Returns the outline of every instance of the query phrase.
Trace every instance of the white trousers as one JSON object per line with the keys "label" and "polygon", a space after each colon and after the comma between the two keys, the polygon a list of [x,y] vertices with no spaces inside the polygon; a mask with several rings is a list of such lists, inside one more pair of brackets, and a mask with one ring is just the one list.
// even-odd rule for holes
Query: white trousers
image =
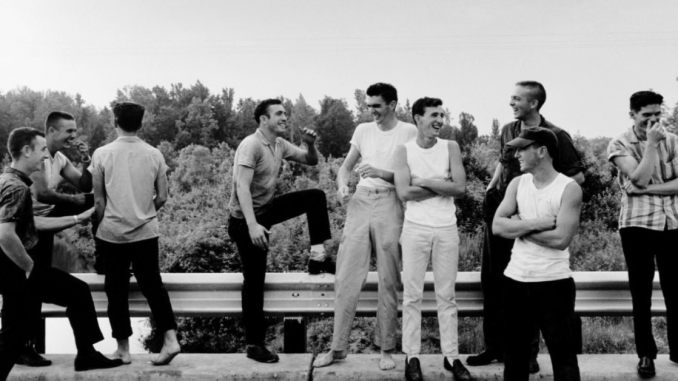
{"label": "white trousers", "polygon": [[453,359],[458,357],[458,310],[455,298],[455,286],[458,268],[459,248],[459,238],[456,226],[436,228],[418,224],[405,220],[400,240],[402,249],[403,277],[404,292],[403,303],[403,336],[402,350],[409,356],[419,355],[421,346],[421,307],[425,274],[429,263],[432,262],[437,309],[441,341],[442,354],[446,357]]}

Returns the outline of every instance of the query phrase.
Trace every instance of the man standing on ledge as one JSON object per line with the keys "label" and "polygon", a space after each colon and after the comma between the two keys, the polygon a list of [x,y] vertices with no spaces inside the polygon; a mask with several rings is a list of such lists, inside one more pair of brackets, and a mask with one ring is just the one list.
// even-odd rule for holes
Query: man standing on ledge
{"label": "man standing on ledge", "polygon": [[666,305],[668,341],[671,362],[678,363],[678,326],[676,322],[678,311],[678,280],[676,273],[678,262],[674,247],[678,241],[678,136],[666,132],[659,120],[662,113],[663,96],[651,91],[640,91],[630,97],[630,115],[634,125],[623,134],[612,140],[608,147],[608,158],[619,170],[619,183],[623,190],[622,194],[619,227],[623,250],[627,265],[630,290],[632,295],[635,343],[639,360],[637,371],[641,377],[655,376],[654,360],[657,354],[657,348],[652,332],[651,309],[652,286],[655,273],[655,260]]}
{"label": "man standing on ledge", "polygon": [[318,189],[303,190],[274,197],[276,183],[283,159],[290,160],[309,165],[316,165],[319,159],[315,145],[316,133],[309,129],[303,129],[302,140],[307,144],[307,150],[301,149],[282,138],[287,129],[288,117],[280,99],[267,99],[258,104],[255,110],[255,119],[259,126],[256,132],[243,140],[236,151],[234,159],[233,184],[230,202],[229,236],[236,243],[241,260],[243,276],[242,305],[248,358],[265,363],[276,363],[280,358],[264,347],[266,329],[263,310],[265,273],[267,264],[268,240],[271,226],[303,214],[307,216],[311,248],[311,257],[309,261],[309,273],[314,274],[322,272],[334,273],[334,263],[325,255],[324,242],[331,238],[331,234],[325,193]]}
{"label": "man standing on ledge", "polygon": [[510,261],[504,273],[502,306],[505,337],[505,355],[504,381],[525,381],[529,380],[532,335],[537,330],[541,330],[550,354],[555,380],[578,381],[580,377],[576,351],[575,336],[572,324],[576,292],[569,265],[569,254],[568,247],[578,228],[582,195],[582,190],[574,180],[557,172],[553,166],[553,158],[558,154],[558,141],[554,132],[545,128],[526,128],[519,137],[506,144],[517,150],[516,155],[523,175],[512,180],[494,218],[493,231],[501,237],[515,240]]}
{"label": "man standing on ledge", "polygon": [[[552,158],[556,171],[572,178],[580,185],[585,181],[583,173],[585,169],[568,133],[549,122],[539,113],[546,100],[546,93],[542,84],[535,81],[523,81],[517,83],[509,105],[513,108],[515,121],[502,127],[500,139],[501,153],[493,178],[487,188],[483,208],[483,215],[485,226],[484,241],[482,255],[481,281],[484,298],[484,310],[483,327],[485,346],[484,352],[467,358],[467,364],[474,366],[486,365],[495,360],[502,362],[504,353],[501,308],[503,273],[511,258],[511,250],[515,240],[493,235],[492,224],[495,213],[503,198],[509,184],[516,177],[521,175],[520,166],[516,154],[516,148],[507,145],[508,142],[518,137],[523,130],[532,127],[544,127],[554,132],[558,140],[558,150]],[[539,348],[539,332],[534,332],[533,337],[532,355],[529,372],[534,373],[540,371],[536,359]]]}
{"label": "man standing on ledge", "polygon": [[351,147],[337,175],[338,198],[344,202],[349,196],[348,184],[351,172],[358,161],[362,157],[358,170],[361,177],[355,193],[348,204],[346,220],[337,256],[337,274],[335,280],[335,305],[333,339],[330,351],[316,359],[313,365],[319,367],[330,365],[333,361],[345,358],[348,341],[361,290],[368,274],[371,253],[375,253],[379,275],[377,320],[374,334],[375,344],[381,347],[380,369],[386,370],[394,368],[395,364],[392,356],[396,343],[398,300],[397,292],[400,281],[400,247],[399,242],[403,220],[403,207],[395,192],[394,181],[394,156],[397,147],[416,137],[418,131],[414,125],[397,120],[395,113],[398,98],[396,89],[391,84],[377,83],[367,89],[367,105],[376,121],[357,126],[350,143]]}

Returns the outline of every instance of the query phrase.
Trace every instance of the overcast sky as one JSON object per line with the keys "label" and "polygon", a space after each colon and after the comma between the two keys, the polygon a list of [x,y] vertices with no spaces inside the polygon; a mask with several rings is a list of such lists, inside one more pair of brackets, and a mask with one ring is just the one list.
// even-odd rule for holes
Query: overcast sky
{"label": "overcast sky", "polygon": [[615,136],[630,126],[627,100],[634,91],[652,89],[663,94],[670,107],[678,103],[678,1],[597,0],[387,1],[256,0],[238,1],[172,1],[168,0],[60,1],[3,0],[0,4],[0,91],[4,93],[23,85],[35,90],[56,90],[82,94],[86,102],[101,108],[115,98],[116,90],[127,85],[164,86],[180,82],[187,86],[199,80],[215,93],[226,87],[234,87],[236,97],[268,98],[282,95],[295,100],[301,93],[314,108],[325,95],[344,99],[354,108],[353,92],[375,82],[390,82],[398,88],[401,100],[430,96],[442,98],[456,120],[461,110],[474,115],[481,133],[489,133],[493,117],[503,123],[513,120],[509,102],[515,81],[533,79],[544,83],[549,97],[542,111],[546,118],[566,130],[589,137]]}

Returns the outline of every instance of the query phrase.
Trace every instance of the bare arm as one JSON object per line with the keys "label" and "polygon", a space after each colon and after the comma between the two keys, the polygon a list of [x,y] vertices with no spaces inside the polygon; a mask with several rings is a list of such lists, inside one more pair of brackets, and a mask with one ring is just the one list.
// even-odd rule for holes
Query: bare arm
{"label": "bare arm", "polygon": [[65,167],[61,170],[61,176],[64,178],[83,192],[88,193],[92,191],[92,180],[91,175],[85,167],[82,173],[71,164],[70,160]]}
{"label": "bare arm", "polygon": [[33,261],[27,253],[22,243],[16,233],[16,223],[12,222],[7,222],[3,223],[0,223],[0,247],[7,257],[26,273],[27,279],[33,268]]}
{"label": "bare arm", "polygon": [[631,183],[626,186],[624,190],[629,194],[633,195],[650,194],[654,195],[667,196],[674,195],[678,194],[678,178],[668,182],[660,184],[649,184],[647,188],[643,189],[636,187]]}
{"label": "bare arm", "polygon": [[103,174],[101,173],[98,175],[93,177],[94,202],[95,206],[96,216],[96,220],[99,224],[103,221],[106,205],[106,193]]}
{"label": "bare arm", "polygon": [[492,178],[486,189],[486,191],[492,189],[496,187],[500,177],[503,170],[503,165],[499,162],[498,162],[496,167]]}
{"label": "bare arm", "polygon": [[360,158],[360,153],[355,145],[351,145],[350,149],[339,170],[337,176],[337,181],[338,197],[341,202],[345,201],[349,194],[349,183],[351,172]]}
{"label": "bare arm", "polygon": [[165,172],[157,177],[154,184],[156,193],[154,200],[154,204],[156,211],[160,210],[166,202],[168,197],[168,184],[167,177]]}
{"label": "bare arm", "polygon": [[511,217],[517,214],[518,211],[516,198],[518,185],[520,180],[520,176],[511,181],[508,187],[505,195],[494,217],[492,228],[494,234],[509,239],[514,239],[535,232],[553,229],[555,226],[556,219],[545,217],[534,219],[516,219]]}
{"label": "bare arm", "polygon": [[[48,183],[43,170],[33,173],[29,176],[33,182],[31,186],[31,191],[39,202],[47,204],[60,204],[85,205],[85,198],[84,194],[78,194],[74,195],[62,194],[48,188]],[[78,171],[73,168],[76,172]]]}
{"label": "bare arm", "polygon": [[302,150],[303,154],[290,157],[290,161],[291,160],[304,164],[309,165],[316,165],[318,162],[318,154],[317,149],[315,145],[315,141],[317,136],[314,130],[306,128],[301,129],[302,135],[302,141],[306,144],[307,148],[306,151]]}
{"label": "bare arm", "polygon": [[569,177],[573,179],[578,185],[582,185],[584,183],[585,179],[585,177],[583,173],[581,172],[579,172],[574,175]]}
{"label": "bare arm", "polygon": [[461,153],[458,143],[454,141],[448,141],[450,169],[451,169],[450,177],[451,177],[450,181],[444,180],[437,180],[418,178],[412,179],[412,185],[416,185],[432,191],[444,197],[461,197],[466,191],[466,175],[462,163]]}
{"label": "bare arm", "polygon": [[94,212],[94,208],[90,208],[90,209],[80,214],[74,216],[52,217],[44,217],[36,216],[34,217],[36,229],[39,231],[58,232],[74,226],[78,224],[84,224],[88,223],[91,217]]}
{"label": "bare arm", "polygon": [[410,201],[418,201],[432,198],[437,196],[437,193],[419,186],[411,185],[411,174],[410,169],[407,163],[407,151],[404,145],[400,145],[396,149],[394,157],[395,161],[395,182],[397,195],[403,202]]}
{"label": "bare arm", "polygon": [[658,156],[656,153],[656,149],[650,149],[649,144],[640,163],[638,163],[632,156],[617,156],[613,158],[613,162],[620,172],[621,172],[628,177],[633,185],[639,188],[646,188],[649,184]]}
{"label": "bare arm", "polygon": [[582,201],[582,191],[580,186],[575,183],[569,183],[564,191],[562,198],[561,205],[556,221],[556,227],[552,230],[537,232],[523,237],[539,245],[559,250],[565,250],[570,244],[579,227],[580,210]]}
{"label": "bare arm", "polygon": [[253,203],[250,189],[255,169],[239,165],[236,183],[236,190],[240,206],[246,221],[253,244],[263,249],[266,249],[268,243],[265,233],[270,233],[263,226],[258,224],[256,218],[253,208]]}

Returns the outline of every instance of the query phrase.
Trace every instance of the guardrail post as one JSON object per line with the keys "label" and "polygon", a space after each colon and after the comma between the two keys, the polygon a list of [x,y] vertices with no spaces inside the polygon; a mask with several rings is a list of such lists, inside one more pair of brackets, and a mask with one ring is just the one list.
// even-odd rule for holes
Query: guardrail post
{"label": "guardrail post", "polygon": [[34,347],[37,353],[43,354],[45,353],[46,341],[46,318],[41,318],[36,330]]}
{"label": "guardrail post", "polygon": [[284,348],[283,346],[284,353],[306,353],[307,337],[306,319],[303,317],[285,317],[284,320]]}

